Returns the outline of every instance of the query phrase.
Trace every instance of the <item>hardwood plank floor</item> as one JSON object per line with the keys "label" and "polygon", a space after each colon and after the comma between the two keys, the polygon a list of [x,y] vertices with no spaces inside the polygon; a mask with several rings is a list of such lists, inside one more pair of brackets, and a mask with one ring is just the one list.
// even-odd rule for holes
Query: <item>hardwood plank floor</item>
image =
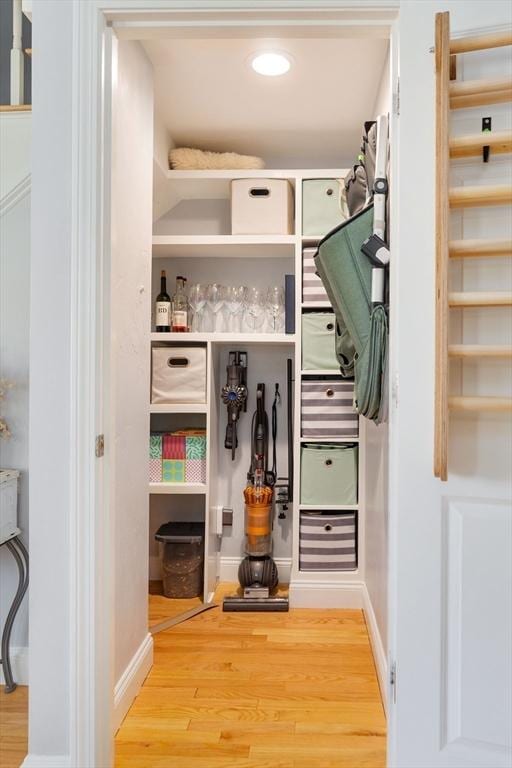
{"label": "hardwood plank floor", "polygon": [[[154,666],[116,737],[116,768],[384,768],[386,761],[386,725],[363,611],[296,609],[286,614],[224,614],[219,606],[155,636]],[[193,606],[194,601],[174,601],[153,593],[150,597],[150,625]],[[235,590],[232,585],[221,585],[215,597],[219,599]]]}
{"label": "hardwood plank floor", "polygon": [[1,685],[0,690],[0,768],[19,768],[27,753],[28,745],[28,687],[19,685],[13,693],[6,694]]}

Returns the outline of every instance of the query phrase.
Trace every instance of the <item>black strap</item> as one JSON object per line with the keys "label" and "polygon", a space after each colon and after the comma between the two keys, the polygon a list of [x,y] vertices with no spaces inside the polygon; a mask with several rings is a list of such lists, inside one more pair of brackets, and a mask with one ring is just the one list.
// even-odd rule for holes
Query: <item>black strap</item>
{"label": "black strap", "polygon": [[275,394],[273,403],[272,408],[272,430],[273,450],[273,454],[272,473],[275,479],[277,476],[277,410],[277,405],[281,403],[281,398],[279,390],[279,385],[277,382],[275,385]]}

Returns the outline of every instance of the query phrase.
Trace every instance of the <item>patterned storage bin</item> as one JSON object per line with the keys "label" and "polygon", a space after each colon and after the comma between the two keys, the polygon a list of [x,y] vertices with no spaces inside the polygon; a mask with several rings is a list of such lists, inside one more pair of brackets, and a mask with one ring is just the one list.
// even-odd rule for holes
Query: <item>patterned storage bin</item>
{"label": "patterned storage bin", "polygon": [[303,437],[357,437],[359,424],[358,415],[353,403],[354,397],[354,380],[344,380],[340,377],[336,378],[323,377],[314,379],[303,379],[302,383],[301,404],[301,432]]}
{"label": "patterned storage bin", "polygon": [[334,312],[309,312],[302,315],[302,369],[307,370],[340,370],[335,348],[336,336],[335,332],[336,324]]}
{"label": "patterned storage bin", "polygon": [[317,248],[303,248],[303,270],[302,293],[302,301],[311,305],[325,305],[330,306],[330,302],[328,296],[321,279],[316,273],[316,268],[314,258]]}
{"label": "patterned storage bin", "polygon": [[352,505],[357,504],[357,495],[358,477],[357,446],[350,444],[339,445],[329,444],[307,444],[301,447],[301,466],[300,503],[304,505]]}
{"label": "patterned storage bin", "polygon": [[356,512],[324,513],[320,512],[300,512],[299,541],[299,570],[304,571],[336,571],[355,570],[357,566],[357,549]]}
{"label": "patterned storage bin", "polygon": [[150,482],[178,483],[182,482],[199,483],[206,483],[206,434],[204,430],[191,429],[178,431],[173,433],[154,433],[150,435],[150,453],[149,460]]}

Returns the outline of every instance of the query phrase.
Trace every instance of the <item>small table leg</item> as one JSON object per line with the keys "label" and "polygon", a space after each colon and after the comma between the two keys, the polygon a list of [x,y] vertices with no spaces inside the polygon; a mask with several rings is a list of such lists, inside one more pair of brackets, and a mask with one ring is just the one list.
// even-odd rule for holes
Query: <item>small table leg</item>
{"label": "small table leg", "polygon": [[16,537],[5,542],[12,554],[18,566],[19,580],[18,587],[6,620],[2,635],[1,644],[1,651],[2,663],[5,681],[5,693],[10,693],[14,691],[17,686],[13,679],[11,670],[9,646],[11,633],[15,618],[27,589],[29,580],[29,558],[27,550],[19,538]]}

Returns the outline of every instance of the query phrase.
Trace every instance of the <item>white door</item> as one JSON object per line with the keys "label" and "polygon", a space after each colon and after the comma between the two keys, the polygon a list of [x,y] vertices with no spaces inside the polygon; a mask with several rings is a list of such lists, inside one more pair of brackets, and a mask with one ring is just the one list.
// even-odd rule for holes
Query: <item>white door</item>
{"label": "white door", "polygon": [[[400,218],[393,255],[394,309],[392,318],[393,360],[395,400],[392,417],[391,473],[391,615],[390,662],[396,661],[396,684],[390,692],[390,766],[431,768],[460,766],[499,767],[511,766],[512,693],[511,562],[512,543],[511,510],[512,429],[509,415],[458,416],[450,418],[449,479],[445,484],[433,477],[434,325],[434,64],[433,53],[435,12],[450,11],[452,37],[501,30],[512,24],[512,7],[508,2],[404,1],[400,8],[400,102],[397,181],[393,194]],[[454,317],[453,333],[467,343],[511,344],[511,309],[479,309]],[[508,362],[490,360],[455,369],[451,384],[466,394],[510,395],[511,373]],[[511,290],[510,263],[491,259],[475,261],[455,268],[451,278],[464,290]],[[452,237],[510,237],[510,208],[470,210],[454,221]],[[461,55],[457,61],[458,78],[502,77],[510,70],[511,48]],[[510,183],[510,155],[461,164],[454,174],[457,183]],[[479,133],[483,116],[493,116],[493,130],[511,129],[511,106],[504,104],[459,111],[451,125],[454,133]]]}

